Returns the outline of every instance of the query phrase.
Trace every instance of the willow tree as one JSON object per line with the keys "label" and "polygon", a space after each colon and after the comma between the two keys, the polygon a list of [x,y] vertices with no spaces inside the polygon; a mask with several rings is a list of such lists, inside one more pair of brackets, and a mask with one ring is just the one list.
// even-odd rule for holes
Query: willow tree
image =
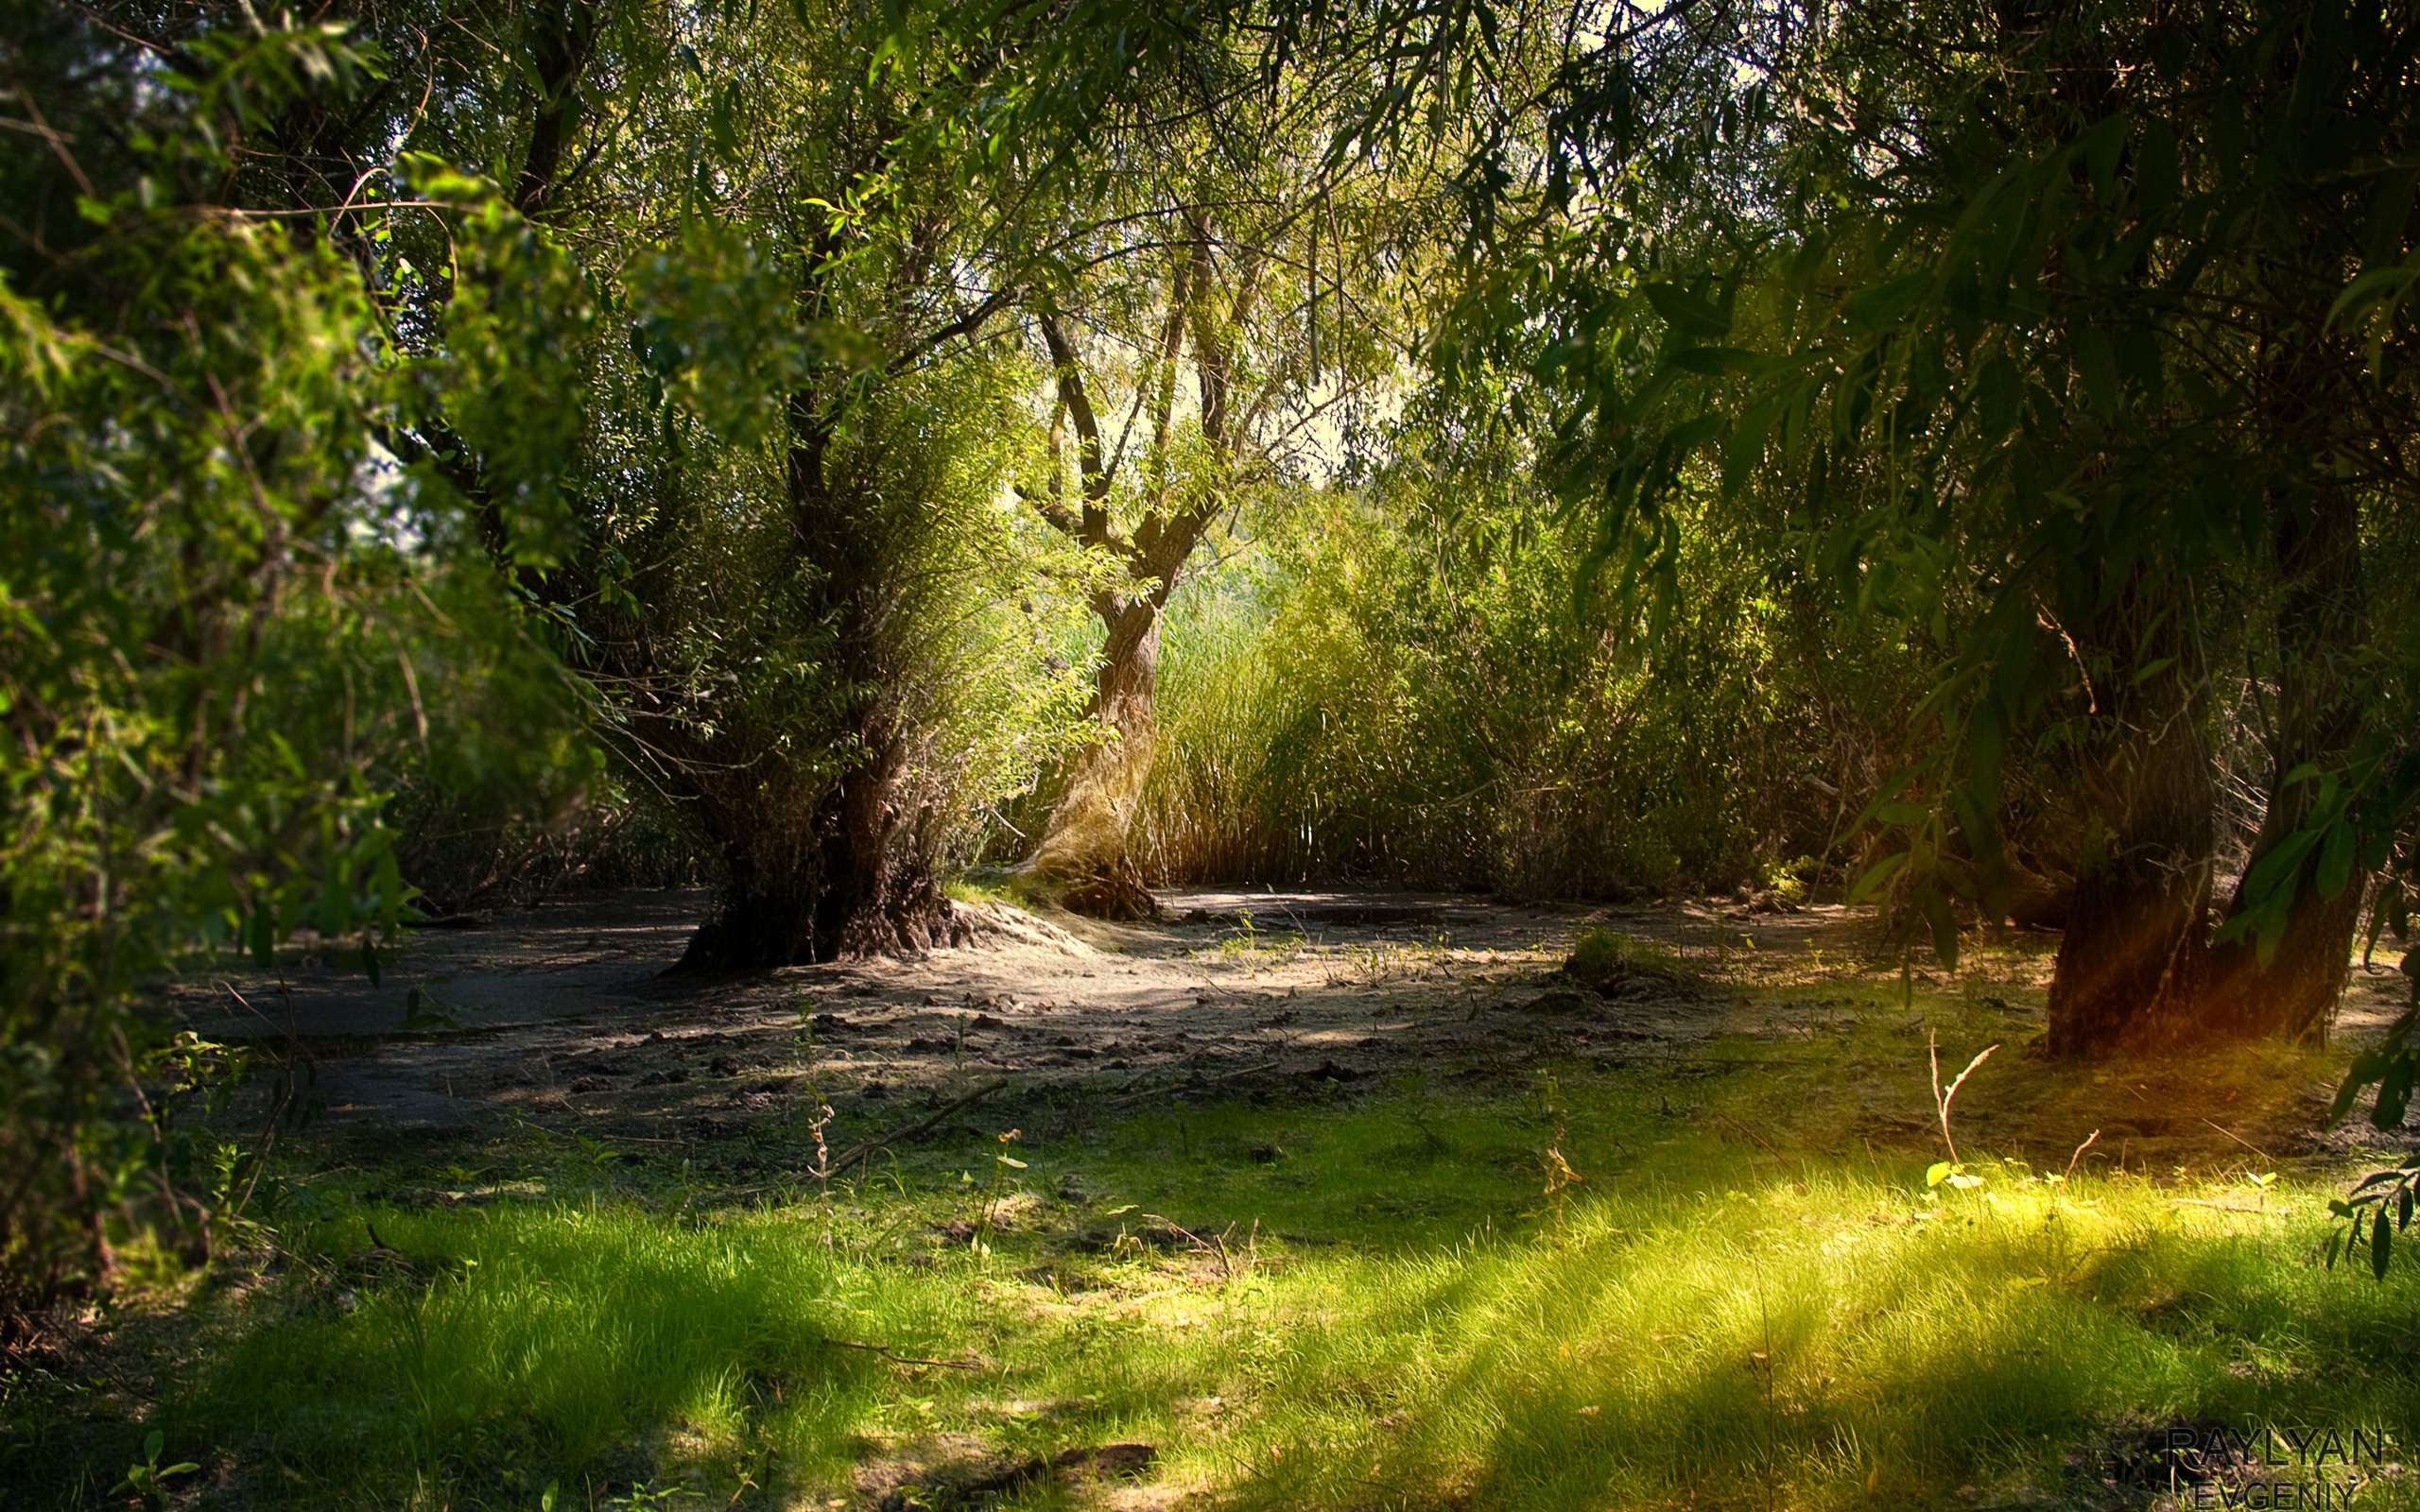
{"label": "willow tree", "polygon": [[[2402,297],[2411,222],[2408,20],[2374,10],[2247,3],[2155,15],[2092,4],[1853,6],[1819,16],[1743,8],[1677,8],[1582,40],[1531,127],[1532,156],[1501,156],[1512,213],[1488,229],[1511,269],[1481,284],[1472,310],[1520,332],[1565,473],[1601,500],[1609,551],[1644,569],[1668,553],[1676,491],[1715,487],[1782,523],[1774,545],[1855,601],[1900,620],[1942,656],[1928,754],[1870,811],[1908,841],[1867,884],[1900,872],[1948,959],[1955,956],[1954,898],[2005,912],[2001,776],[2018,743],[2053,739],[2069,751],[2084,825],[2077,892],[2050,997],[2050,1048],[2094,1054],[2158,1033],[2307,1029],[2325,1019],[2342,979],[2360,883],[2410,812],[2409,734],[2371,721],[2360,554],[2362,514],[2408,509],[2413,493],[2396,418],[2410,407]],[[2261,782],[2269,810],[2214,948],[2214,674],[2256,619],[2257,672],[2278,694]]]}
{"label": "willow tree", "polygon": [[1409,369],[1418,304],[1407,284],[1436,249],[1440,180],[1426,153],[1342,157],[1333,152],[1337,117],[1367,84],[1351,69],[1352,54],[1276,60],[1258,44],[1196,50],[1160,90],[1136,97],[1133,123],[1107,146],[1111,193],[1087,212],[1097,228],[1077,244],[1065,277],[1036,288],[1027,305],[1049,373],[1052,419],[1044,475],[1020,489],[1034,512],[1087,556],[1095,570],[1079,583],[1102,637],[1088,710],[1095,733],[1063,765],[1063,786],[1026,870],[1069,907],[1113,918],[1148,917],[1153,906],[1132,847],[1135,815],[1155,759],[1157,660],[1164,610],[1193,564],[1215,537],[1247,528],[1255,503],[1325,481],[1383,388]]}
{"label": "willow tree", "polygon": [[[1006,605],[1035,568],[990,504],[1028,442],[1004,318],[1058,266],[1073,238],[1062,186],[1101,100],[1150,77],[1171,34],[1150,13],[1131,11],[1126,57],[1090,57],[1083,16],[1006,18],[994,27],[942,9],[879,15],[804,5],[672,19],[639,8],[599,14],[575,5],[523,11],[493,77],[464,86],[499,108],[434,113],[411,144],[442,161],[493,163],[485,188],[437,173],[397,196],[474,207],[450,213],[397,208],[382,255],[393,322],[431,382],[432,402],[400,417],[389,442],[423,483],[469,499],[483,544],[597,695],[601,730],[635,771],[691,810],[721,855],[724,906],[692,941],[688,964],[723,970],[925,947],[951,935],[942,876],[969,813],[1054,747],[1062,693]],[[464,216],[519,231],[495,261],[437,272]],[[489,401],[492,387],[527,381],[495,360],[517,344],[559,397],[552,406]]]}
{"label": "willow tree", "polygon": [[381,55],[337,26],[194,25],[151,41],[81,12],[9,44],[7,111],[49,126],[0,156],[0,514],[12,547],[0,575],[0,1354],[40,1338],[45,1305],[109,1285],[114,1246],[138,1227],[199,1258],[253,1190],[266,1150],[227,1151],[223,1127],[185,1131],[178,1110],[217,1086],[233,1057],[165,1022],[144,993],[213,951],[241,950],[262,965],[298,930],[378,971],[378,948],[409,902],[382,808],[403,754],[459,736],[446,713],[465,683],[507,689],[526,737],[569,724],[544,655],[515,634],[447,502],[384,486],[373,434],[396,394],[356,261],[237,197],[284,121],[353,113],[380,91]]}

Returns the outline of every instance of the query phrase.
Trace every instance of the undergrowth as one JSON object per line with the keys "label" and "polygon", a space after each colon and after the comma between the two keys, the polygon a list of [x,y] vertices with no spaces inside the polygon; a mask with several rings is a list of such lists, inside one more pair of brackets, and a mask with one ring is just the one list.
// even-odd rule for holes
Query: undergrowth
{"label": "undergrowth", "polygon": [[[10,1506],[99,1506],[156,1433],[154,1462],[194,1466],[153,1495],[258,1506],[525,1507],[589,1505],[867,1505],[928,1473],[937,1446],[1009,1459],[1122,1441],[1156,1446],[1155,1486],[1244,1507],[2150,1505],[2139,1443],[2164,1424],[2279,1425],[2420,1435],[2420,1274],[2401,1265],[2380,1285],[2315,1264],[2341,1168],[2276,1174],[2256,1156],[2191,1170],[2117,1168],[2112,1149],[1992,1159],[1989,1118],[1958,1131],[1974,1183],[1927,1185],[1927,1137],[1860,1138],[1837,1094],[1870,1067],[1874,1038],[1841,1034],[1751,1075],[1716,1069],[1765,1048],[1741,1037],[1666,1070],[1561,1066],[1517,1094],[1410,1076],[1357,1100],[1168,1108],[1020,1131],[977,1127],[855,1185],[743,1188],[722,1174],[599,1147],[574,1160],[505,1141],[449,1165],[292,1174],[272,1259],[164,1285],[158,1311],[129,1313],[82,1381],[18,1379],[9,1386]],[[1036,1482],[1000,1505],[1080,1505],[1099,1488]],[[2405,1482],[2377,1481],[2354,1505],[2413,1505]],[[1985,1072],[1956,1108],[1988,1113],[1996,1088]],[[1888,1070],[1921,1112],[1920,1065]]]}

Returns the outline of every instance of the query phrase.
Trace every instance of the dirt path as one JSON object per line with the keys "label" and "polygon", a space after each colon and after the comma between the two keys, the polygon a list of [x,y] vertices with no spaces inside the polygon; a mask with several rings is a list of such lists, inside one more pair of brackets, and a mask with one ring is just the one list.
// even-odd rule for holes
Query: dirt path
{"label": "dirt path", "polygon": [[808,1066],[826,1097],[870,1102],[957,1090],[971,1076],[1010,1074],[1041,1090],[1116,1099],[1164,1086],[1349,1082],[1409,1067],[1470,1076],[1533,1064],[1541,1052],[1651,1052],[1705,1039],[1719,1020],[1700,992],[1654,989],[1582,1013],[1544,981],[1582,929],[1597,923],[1666,943],[1676,962],[1703,967],[1802,959],[1819,938],[1843,950],[1858,929],[1835,908],[1763,917],[1706,907],[1641,911],[1516,906],[1473,897],[1378,892],[1194,892],[1165,895],[1162,923],[1121,927],[978,903],[980,943],[915,959],[852,962],[709,981],[664,976],[710,901],[700,893],[623,893],[499,916],[480,927],[423,931],[386,967],[377,988],[353,959],[303,957],[282,973],[181,987],[175,1005],[205,1038],[307,1053],[308,1088],[329,1125],[472,1132],[510,1116],[575,1108],[622,1123],[745,1117],[804,1097]]}
{"label": "dirt path", "polygon": [[[423,931],[372,986],[356,962],[301,960],[278,976],[184,986],[176,1005],[206,1038],[251,1043],[298,1068],[298,1091],[323,1131],[356,1138],[485,1136],[523,1121],[549,1130],[679,1142],[735,1135],[830,1100],[845,1131],[893,1128],[999,1078],[1013,1084],[1000,1102],[1115,1111],[1178,1095],[1298,1096],[1413,1071],[1445,1083],[1507,1084],[1557,1056],[1633,1066],[1703,1057],[1717,1034],[1806,1042],[1899,995],[1899,959],[1868,916],[1832,907],[1763,915],[1714,902],[1626,909],[1515,905],[1468,896],[1365,891],[1194,891],[1164,895],[1162,922],[1124,927],[976,903],[979,943],[914,959],[840,963],[715,980],[664,977],[711,901],[701,893],[624,893],[502,915],[476,928]],[[1993,1019],[1992,1035],[2021,1037],[2037,1027],[2052,938],[2036,935],[1978,947],[1956,980],[1911,968],[1919,990],[1953,988]],[[1639,942],[1647,970],[1611,997],[1576,992],[1551,976],[1582,931],[1601,925]],[[2394,1016],[2399,978],[2357,973],[2342,1032],[2367,1039]],[[2260,1116],[2306,1148],[2317,1083]],[[2129,1095],[2147,1105],[2162,1094],[2148,1083]]]}

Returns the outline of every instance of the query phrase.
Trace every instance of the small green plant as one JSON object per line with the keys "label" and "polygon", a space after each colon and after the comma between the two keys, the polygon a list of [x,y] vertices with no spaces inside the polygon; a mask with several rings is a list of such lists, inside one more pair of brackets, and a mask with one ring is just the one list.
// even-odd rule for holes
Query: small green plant
{"label": "small green plant", "polygon": [[603,1508],[627,1509],[631,1512],[649,1512],[653,1509],[672,1506],[681,1501],[704,1500],[699,1493],[691,1491],[683,1485],[676,1484],[658,1488],[640,1483],[632,1486],[627,1493],[611,1498],[598,1504]]}
{"label": "small green plant", "polygon": [[165,1483],[169,1478],[197,1472],[200,1468],[197,1462],[185,1461],[164,1466],[158,1463],[166,1444],[164,1431],[155,1429],[147,1435],[143,1447],[143,1460],[129,1465],[123,1479],[112,1491],[112,1495],[130,1493],[140,1499],[147,1508],[165,1505]]}
{"label": "small green plant", "polygon": [[1599,927],[1582,933],[1560,971],[1566,980],[1591,990],[1610,996],[1629,984],[1644,982],[1677,986],[1686,980],[1686,969],[1677,955],[1653,943],[1640,940]]}
{"label": "small green plant", "polygon": [[1253,964],[1270,955],[1283,955],[1305,946],[1306,938],[1299,930],[1272,936],[1261,930],[1250,909],[1239,909],[1236,916],[1238,922],[1236,930],[1219,940],[1219,949],[1221,958]]}
{"label": "small green plant", "polygon": [[1958,1155],[1950,1130],[1950,1111],[1952,1101],[1965,1080],[1999,1047],[1996,1042],[1978,1053],[1945,1089],[1941,1081],[1937,1037],[1931,1029],[1927,1031],[1931,1083],[1939,1125],[1948,1155],[1947,1160],[1934,1162],[1927,1172],[1927,1188],[1937,1188],[1945,1181],[1956,1190],[1970,1190],[1983,1185],[1983,1177],[1966,1172]]}
{"label": "small green plant", "polygon": [[831,1177],[834,1174],[826,1134],[838,1112],[821,1091],[814,1027],[814,999],[803,991],[795,996],[793,1005],[798,1021],[792,1037],[793,1048],[808,1091],[808,1110],[804,1121],[815,1153],[810,1172],[818,1183],[820,1201],[827,1216],[825,1239],[827,1248],[833,1240],[828,1223]]}
{"label": "small green plant", "polygon": [[1236,932],[1222,941],[1222,950],[1231,952],[1251,953],[1256,946],[1256,933],[1253,916],[1248,908],[1237,912],[1238,925]]}
{"label": "small green plant", "polygon": [[1611,930],[1598,928],[1588,930],[1580,936],[1564,968],[1568,973],[1583,981],[1616,974],[1627,968],[1629,958],[1628,943],[1624,936]]}
{"label": "small green plant", "polygon": [[1022,1139],[1022,1129],[1012,1128],[995,1136],[1001,1148],[994,1153],[993,1170],[982,1194],[982,1204],[970,1246],[977,1256],[987,1256],[991,1251],[989,1237],[994,1226],[1003,1187],[1013,1179],[1007,1174],[1011,1170],[1021,1171],[1028,1168],[1028,1163],[1007,1153],[1007,1146]]}
{"label": "small green plant", "polygon": [[1802,855],[1790,861],[1767,863],[1758,868],[1762,889],[1771,893],[1782,902],[1792,905],[1804,903],[1807,895],[1807,878],[1817,873],[1817,863],[1810,857]]}
{"label": "small green plant", "polygon": [[2394,1237],[2409,1227],[2415,1211],[2415,1192],[2420,1190],[2420,1153],[2406,1157],[2397,1166],[2373,1173],[2357,1185],[2347,1197],[2329,1201],[2330,1216],[2346,1221],[2346,1228],[2331,1233],[2325,1260],[2331,1271],[2339,1256],[2366,1249],[2374,1278],[2383,1280],[2390,1266]]}
{"label": "small green plant", "polygon": [[1558,1234],[1564,1232],[1569,1188],[1583,1181],[1584,1177],[1570,1165],[1562,1147],[1569,1141],[1560,1082],[1551,1070],[1542,1071],[1538,1098],[1541,1113],[1550,1125],[1549,1139],[1541,1158],[1545,1177],[1544,1194],[1552,1204]]}

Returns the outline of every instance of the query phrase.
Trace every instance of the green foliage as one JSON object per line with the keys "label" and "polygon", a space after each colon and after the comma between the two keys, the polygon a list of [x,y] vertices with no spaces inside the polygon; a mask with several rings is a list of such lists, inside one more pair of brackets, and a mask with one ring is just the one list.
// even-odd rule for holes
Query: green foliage
{"label": "green foliage", "polygon": [[2346,1223],[2344,1230],[2330,1233],[2325,1263],[2332,1269],[2341,1254],[2364,1258],[2375,1279],[2383,1281],[2389,1270],[2395,1237],[2407,1230],[2414,1211],[2415,1190],[2420,1190],[2420,1157],[2409,1157],[2395,1168],[2372,1174],[2354,1186],[2347,1199],[2330,1201],[2329,1212]]}
{"label": "green foliage", "polygon": [[[1944,898],[1962,894],[1996,917],[2006,905],[2005,782],[2029,750],[2064,749],[2087,803],[2074,820],[2089,854],[2126,806],[2110,779],[2151,728],[2204,732],[2214,713],[2202,669],[2241,659],[2276,682],[2286,757],[2262,781],[2290,824],[2265,844],[2229,929],[2274,950],[2292,902],[2336,897],[2409,817],[2400,733],[2364,721],[2381,666],[2342,644],[2361,623],[2347,510],[2407,511],[2391,400],[2412,381],[2396,310],[2412,199],[2390,146],[2407,129],[2411,28],[2398,12],[2251,3],[2155,23],[2118,7],[2073,7],[2026,31],[2024,46],[2066,61],[2044,69],[2000,66],[2009,10],[1852,7],[1805,24],[1757,17],[1720,61],[1680,15],[1655,18],[1572,63],[1546,120],[1506,119],[1543,149],[1505,177],[1440,368],[1485,425],[1499,414],[1539,435],[1547,473],[1604,527],[1594,559],[1674,599],[1691,493],[1719,484],[1727,506],[1765,520],[1762,553],[1921,643],[1940,670],[1908,782],[1869,815],[1904,836],[1905,878],[1954,953]],[[2325,790],[2315,802],[2287,791],[2306,746]]]}
{"label": "green foliage", "polygon": [[[511,684],[525,731],[544,730],[550,678],[499,614],[483,570],[464,579],[435,546],[452,526],[396,481],[372,444],[395,373],[353,263],[328,244],[296,239],[272,220],[175,196],[232,162],[232,141],[273,115],[375,75],[376,55],[319,27],[290,32],[258,28],[196,41],[207,76],[163,76],[126,156],[11,161],[8,178],[38,203],[63,179],[82,186],[78,219],[0,267],[0,522],[17,546],[0,574],[0,1153],[13,1173],[0,1197],[0,1344],[12,1344],[29,1311],[107,1280],[113,1225],[158,1222],[202,1251],[251,1184],[167,1114],[212,1079],[210,1059],[136,1002],[141,991],[207,952],[239,951],[267,965],[278,942],[303,930],[371,966],[413,895],[397,863],[386,793],[407,751],[433,749],[431,708],[465,683]],[[64,119],[90,128],[112,103],[105,76]]]}
{"label": "green foliage", "polygon": [[[1841,796],[1877,781],[1883,734],[1916,686],[1912,662],[1837,644],[1827,613],[1763,574],[1711,520],[1685,547],[1688,609],[1651,628],[1612,579],[1573,593],[1571,540],[1543,505],[1517,494],[1493,501],[1450,476],[1394,479],[1370,495],[1312,498],[1268,526],[1255,550],[1182,593],[1172,606],[1162,668],[1162,748],[1140,820],[1146,856],[1163,877],[1359,876],[1418,885],[1500,887],[1533,896],[1721,887],[1756,881],[1783,857],[1827,852],[1844,816]],[[1833,713],[1831,727],[1809,730],[1799,712],[1812,701]]]}
{"label": "green foliage", "polygon": [[165,1505],[166,1490],[165,1483],[168,1479],[192,1473],[200,1468],[197,1462],[187,1461],[163,1466],[159,1462],[165,1441],[164,1434],[155,1429],[144,1440],[142,1460],[129,1465],[125,1477],[112,1493],[131,1492],[147,1506],[156,1507]]}
{"label": "green foliage", "polygon": [[[109,1423],[95,1452],[114,1467],[152,1432],[262,1505],[532,1504],[544,1486],[687,1486],[713,1499],[851,1495],[866,1438],[1019,1457],[1121,1439],[1157,1444],[1164,1476],[1250,1505],[1336,1506],[1460,1484],[1486,1505],[1544,1509],[1736,1496],[1743,1442],[1789,1505],[1929,1504],[1973,1484],[2013,1497],[2058,1494],[2075,1454],[2122,1474],[2137,1426],[2218,1419],[2411,1432],[2411,1364],[2392,1342],[2420,1273],[2349,1293],[2316,1262],[2326,1192],[2290,1176],[2262,1186],[2255,1209],[2237,1172],[2034,1180],[2018,1161],[1975,1160],[1990,1186],[1926,1194],[1922,1152],[1878,1150],[1881,1164],[1756,1150],[1670,1104],[1742,1107],[1772,1095],[1768,1077],[1560,1070],[1530,1098],[1401,1086],[1343,1107],[1219,1105],[1142,1114],[1022,1141],[1037,1197],[986,1233],[987,1257],[938,1229],[977,1219],[998,1194],[959,1177],[1005,1149],[989,1132],[909,1159],[895,1179],[700,1214],[635,1166],[510,1161],[546,1198],[489,1194],[413,1208],[339,1198],[268,1285],[221,1292],[200,1320],[214,1345],[146,1424]],[[1258,1264],[1228,1267],[1181,1239],[1259,1219]],[[1890,1090],[1921,1103],[1920,1057]],[[388,1189],[427,1178],[396,1167],[375,1177]]]}
{"label": "green foliage", "polygon": [[1684,975],[1679,963],[1670,951],[1603,927],[1583,930],[1558,971],[1564,978],[1599,993],[1611,995],[1643,978],[1676,985]]}

